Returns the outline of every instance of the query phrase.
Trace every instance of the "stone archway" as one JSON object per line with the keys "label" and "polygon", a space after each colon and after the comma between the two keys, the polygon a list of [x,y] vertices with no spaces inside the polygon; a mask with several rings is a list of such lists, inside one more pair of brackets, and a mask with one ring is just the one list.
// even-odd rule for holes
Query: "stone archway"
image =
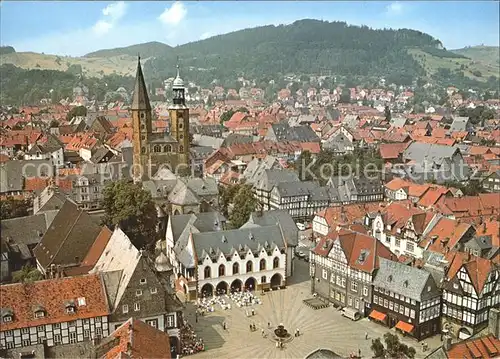
{"label": "stone archway", "polygon": [[176,208],[173,214],[176,215],[180,215],[181,214],[179,210],[177,209]]}
{"label": "stone archway", "polygon": [[256,279],[252,277],[249,277],[245,282],[245,289],[249,291],[251,291],[255,290],[256,286]]}
{"label": "stone archway", "polygon": [[271,277],[270,284],[271,288],[275,289],[281,286],[282,282],[282,278],[281,274],[277,273]]}
{"label": "stone archway", "polygon": [[458,332],[458,338],[463,340],[468,339],[472,335],[471,331],[467,328],[465,327],[461,327]]}
{"label": "stone archway", "polygon": [[238,279],[236,279],[232,282],[231,287],[231,292],[236,292],[241,291],[242,287],[242,281]]}
{"label": "stone archway", "polygon": [[216,291],[217,295],[226,294],[228,293],[228,284],[226,282],[222,281],[223,282],[219,282],[216,287]]}
{"label": "stone archway", "polygon": [[207,283],[203,285],[201,289],[201,293],[202,297],[209,297],[213,296],[213,291],[214,289],[212,284],[208,283]]}

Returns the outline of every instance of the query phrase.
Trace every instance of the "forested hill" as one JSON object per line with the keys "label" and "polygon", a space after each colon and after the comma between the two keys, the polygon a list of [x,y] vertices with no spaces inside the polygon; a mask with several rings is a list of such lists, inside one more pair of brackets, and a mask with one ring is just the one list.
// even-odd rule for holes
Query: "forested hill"
{"label": "forested hill", "polygon": [[[243,75],[251,77],[281,73],[349,75],[358,76],[377,76],[393,74],[404,74],[410,76],[423,75],[423,70],[417,61],[407,51],[411,48],[442,48],[441,42],[426,34],[417,31],[405,29],[399,30],[374,30],[367,27],[350,26],[343,22],[330,22],[315,20],[300,20],[290,25],[266,26],[238,31],[175,47],[175,54],[182,59],[183,65],[206,70],[220,77],[231,75]],[[170,70],[172,58],[157,58],[148,64],[150,71],[158,72],[164,77]]]}
{"label": "forested hill", "polygon": [[144,58],[153,57],[162,57],[170,55],[173,49],[172,47],[163,43],[159,42],[149,42],[147,43],[139,44],[126,47],[100,50],[86,54],[84,57],[111,57],[124,55],[135,56],[139,54]]}

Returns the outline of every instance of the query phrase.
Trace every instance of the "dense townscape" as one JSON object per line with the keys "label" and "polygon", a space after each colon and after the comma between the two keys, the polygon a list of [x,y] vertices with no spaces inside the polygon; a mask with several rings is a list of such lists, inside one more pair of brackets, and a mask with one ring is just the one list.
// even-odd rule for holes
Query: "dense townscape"
{"label": "dense townscape", "polygon": [[2,103],[0,118],[1,302],[0,357],[5,358],[178,358],[191,355],[202,358],[278,357],[283,358],[494,358],[500,356],[500,103],[498,90],[448,86],[412,78],[405,85],[381,75],[370,84],[349,84],[326,75],[289,75],[267,80],[267,88],[241,76],[231,88],[217,83],[202,86],[188,80],[181,61],[167,63],[175,74],[153,87],[147,84],[149,66],[139,57],[130,87],[119,87],[98,98],[81,77],[70,92],[26,102]]}

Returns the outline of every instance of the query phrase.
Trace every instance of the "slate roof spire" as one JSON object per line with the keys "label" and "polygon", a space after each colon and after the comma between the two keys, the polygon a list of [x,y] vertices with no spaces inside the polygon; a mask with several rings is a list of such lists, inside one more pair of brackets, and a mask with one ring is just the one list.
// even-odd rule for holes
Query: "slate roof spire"
{"label": "slate roof spire", "polygon": [[151,107],[145,82],[142,70],[140,59],[140,55],[138,55],[138,62],[137,67],[135,84],[132,102],[131,110],[145,110],[150,111]]}

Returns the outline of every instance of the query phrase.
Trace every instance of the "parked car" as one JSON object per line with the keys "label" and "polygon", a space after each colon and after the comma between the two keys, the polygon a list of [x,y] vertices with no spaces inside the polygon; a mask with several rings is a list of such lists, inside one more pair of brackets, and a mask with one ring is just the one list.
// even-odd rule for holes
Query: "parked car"
{"label": "parked car", "polygon": [[344,307],[341,312],[342,316],[346,317],[352,320],[352,321],[356,321],[360,319],[361,318],[361,314],[356,310],[352,308],[346,307]]}

